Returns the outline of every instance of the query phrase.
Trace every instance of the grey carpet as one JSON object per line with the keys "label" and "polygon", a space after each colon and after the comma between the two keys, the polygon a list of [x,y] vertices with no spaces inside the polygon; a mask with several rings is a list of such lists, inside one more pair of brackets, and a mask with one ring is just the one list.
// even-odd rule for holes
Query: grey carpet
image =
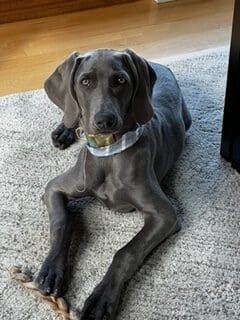
{"label": "grey carpet", "polygon": [[[227,49],[216,49],[215,51],[171,61],[169,65],[177,76],[193,118],[193,125],[188,135],[184,152],[179,160],[164,182],[166,191],[176,207],[183,227],[182,231],[157,248],[127,285],[121,303],[118,319],[131,320],[185,319],[228,320],[240,319],[239,290],[240,268],[239,241],[240,219],[239,209],[240,189],[240,177],[219,155],[220,138],[228,55]],[[79,143],[64,151],[59,151],[52,146],[50,139],[50,131],[60,122],[61,114],[49,101],[42,90],[0,97],[0,191],[1,195],[0,220],[0,263],[1,267],[0,298],[1,307],[0,319],[5,320],[34,319],[41,320],[55,319],[48,307],[32,299],[27,292],[9,279],[6,269],[17,262],[25,266],[29,266],[33,272],[37,271],[48,250],[48,217],[45,208],[41,203],[40,197],[47,182],[73,164],[77,156],[80,147]],[[110,263],[114,253],[138,232],[143,222],[140,213],[119,214],[111,212],[96,203],[88,202],[79,217],[78,222],[79,231],[75,238],[75,244],[73,248],[73,277],[67,296],[74,306],[81,308],[85,300],[102,277]]]}

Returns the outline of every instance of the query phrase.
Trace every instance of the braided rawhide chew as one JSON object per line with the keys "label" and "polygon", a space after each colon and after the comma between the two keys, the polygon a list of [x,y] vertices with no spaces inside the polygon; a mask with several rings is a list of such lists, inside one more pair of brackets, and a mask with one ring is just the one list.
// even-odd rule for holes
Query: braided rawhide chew
{"label": "braided rawhide chew", "polygon": [[60,320],[75,320],[79,319],[80,315],[78,311],[77,310],[73,310],[64,299],[63,297],[55,297],[51,295],[46,296],[41,293],[36,284],[33,280],[31,275],[30,275],[26,273],[22,272],[21,267],[15,266],[9,269],[9,273],[11,278],[17,281],[25,288],[29,289],[33,296],[39,298],[44,302],[50,305],[52,309],[56,312],[59,319]]}

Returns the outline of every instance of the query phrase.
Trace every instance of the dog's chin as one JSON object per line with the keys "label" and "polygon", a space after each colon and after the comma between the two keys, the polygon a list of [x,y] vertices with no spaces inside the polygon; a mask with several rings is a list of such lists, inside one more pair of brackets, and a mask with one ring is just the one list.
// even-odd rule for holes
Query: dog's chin
{"label": "dog's chin", "polygon": [[114,135],[118,133],[120,130],[113,130],[115,131],[110,130],[112,131],[99,131],[95,133],[95,135],[104,136],[110,135]]}

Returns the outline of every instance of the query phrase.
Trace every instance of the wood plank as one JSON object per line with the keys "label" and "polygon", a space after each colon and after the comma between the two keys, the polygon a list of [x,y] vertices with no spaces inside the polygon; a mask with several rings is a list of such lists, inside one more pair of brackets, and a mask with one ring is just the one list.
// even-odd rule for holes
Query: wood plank
{"label": "wood plank", "polygon": [[43,17],[57,15],[65,13],[74,12],[81,10],[91,9],[95,8],[115,5],[121,3],[125,3],[131,1],[138,1],[136,0],[67,0],[69,1],[61,0],[33,0],[29,1],[21,0],[0,0],[0,23],[6,23],[23,20]]}
{"label": "wood plank", "polygon": [[57,16],[0,25],[0,74],[1,80],[0,95],[34,89],[41,87],[44,80],[61,60],[72,51],[86,51],[101,47],[108,47],[122,49],[128,47],[132,48],[140,54],[150,59],[182,54],[218,46],[230,44],[231,27],[233,7],[233,0],[180,0],[158,5],[151,0],[143,0],[115,6],[84,11]]}

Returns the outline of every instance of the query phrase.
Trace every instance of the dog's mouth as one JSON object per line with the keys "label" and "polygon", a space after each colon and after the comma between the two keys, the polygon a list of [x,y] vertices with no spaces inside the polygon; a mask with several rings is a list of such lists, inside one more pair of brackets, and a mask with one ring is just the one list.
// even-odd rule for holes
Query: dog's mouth
{"label": "dog's mouth", "polygon": [[114,135],[115,135],[121,132],[123,128],[122,128],[123,126],[121,122],[119,123],[117,123],[114,127],[110,128],[99,128],[94,125],[91,131],[85,132],[86,133],[89,135],[103,136]]}
{"label": "dog's mouth", "polygon": [[88,142],[91,146],[98,147],[103,147],[108,146],[116,142],[116,138],[114,134],[86,134],[85,132],[85,136]]}
{"label": "dog's mouth", "polygon": [[97,130],[94,132],[89,132],[80,127],[76,129],[76,134],[78,138],[85,137],[85,138],[90,146],[94,148],[100,148],[109,146],[114,143],[121,139],[123,135],[125,135],[128,131],[132,131],[136,130],[139,126],[139,124],[134,121],[132,121],[126,126],[120,126],[114,130]]}
{"label": "dog's mouth", "polygon": [[89,132],[85,130],[81,127],[77,127],[75,131],[78,138],[82,138],[84,136],[90,145],[94,147],[103,147],[108,146],[112,144],[117,141],[120,136],[122,131],[122,127],[115,128],[115,130],[99,130],[89,131]]}
{"label": "dog's mouth", "polygon": [[120,135],[121,135],[122,129],[123,128],[119,127],[112,130],[96,130],[96,132],[94,133],[86,133],[85,131],[85,136],[90,144],[97,147],[104,147],[112,144],[117,141]]}
{"label": "dog's mouth", "polygon": [[94,133],[93,134],[89,133],[89,135],[103,136],[114,135],[119,133],[119,131],[120,133],[122,129],[123,128],[119,127],[113,130],[98,130]]}
{"label": "dog's mouth", "polygon": [[78,137],[82,136],[84,134],[90,137],[94,137],[105,138],[103,137],[107,138],[109,136],[114,135],[118,135],[122,130],[122,126],[120,126],[114,129],[108,130],[100,130],[96,128],[95,130],[95,128],[92,130],[87,130],[81,126],[79,126],[75,131]]}

